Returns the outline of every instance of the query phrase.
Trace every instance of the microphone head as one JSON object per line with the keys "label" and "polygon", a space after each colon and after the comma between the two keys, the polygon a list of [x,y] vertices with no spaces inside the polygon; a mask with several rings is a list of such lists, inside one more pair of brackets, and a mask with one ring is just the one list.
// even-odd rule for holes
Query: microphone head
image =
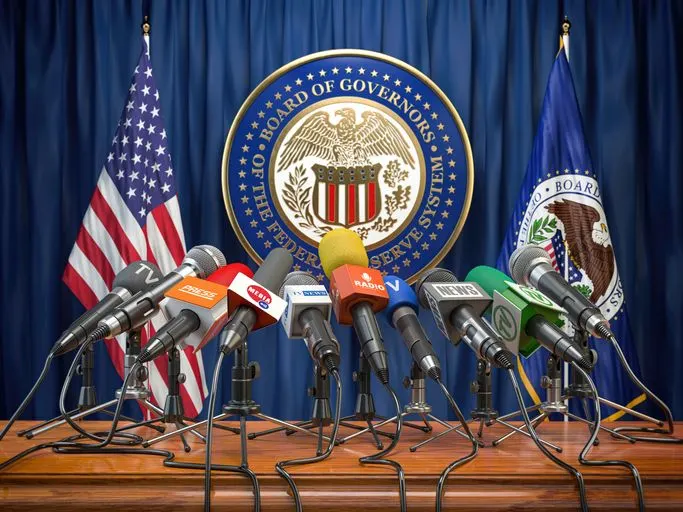
{"label": "microphone head", "polygon": [[206,278],[207,281],[213,282],[224,286],[229,287],[232,282],[237,275],[237,274],[241,273],[249,277],[253,277],[253,272],[247,265],[240,263],[232,263],[227,265],[222,266],[219,268]]}
{"label": "microphone head", "polygon": [[409,307],[417,313],[419,309],[419,305],[417,296],[410,285],[408,285],[402,278],[395,276],[389,275],[384,277],[384,281],[389,297],[389,301],[384,312],[389,323],[393,326],[393,315],[396,310],[401,307]]}
{"label": "microphone head", "polygon": [[326,233],[322,238],[318,247],[318,252],[322,267],[325,274],[329,279],[333,271],[340,266],[347,264],[364,267],[368,267],[369,261],[367,252],[359,235],[353,231],[345,228],[337,228]]}
{"label": "microphone head", "polygon": [[164,276],[158,267],[153,263],[142,260],[131,263],[117,274],[112,285],[112,289],[120,287],[128,290],[132,296],[146,289],[160,280]]}
{"label": "microphone head", "polygon": [[219,249],[210,245],[200,245],[194,247],[188,252],[183,260],[182,264],[186,264],[192,266],[197,271],[197,276],[203,279],[214,272],[220,267],[226,265],[226,261],[225,257]]}
{"label": "microphone head", "polygon": [[469,271],[464,281],[473,281],[480,285],[481,287],[488,295],[493,296],[495,291],[502,292],[510,288],[506,283],[513,280],[507,275],[495,268],[487,266],[478,266]]}
{"label": "microphone head", "polygon": [[279,291],[278,295],[284,299],[285,289],[286,286],[318,286],[319,284],[317,280],[313,276],[307,272],[303,271],[295,271],[289,273],[286,277]]}
{"label": "microphone head", "polygon": [[253,276],[254,280],[268,290],[274,293],[279,290],[293,263],[293,259],[290,252],[282,248],[276,248],[270,251],[259,268]]}
{"label": "microphone head", "polygon": [[540,263],[544,263],[552,264],[549,254],[543,248],[537,245],[530,244],[519,247],[511,254],[508,265],[510,273],[515,282],[523,284],[528,284],[528,278],[533,268]]}
{"label": "microphone head", "polygon": [[458,280],[454,274],[446,269],[438,268],[434,268],[426,271],[419,278],[415,286],[416,293],[419,300],[419,305],[429,311],[430,307],[426,293],[423,287],[424,284],[433,282],[440,283],[451,283],[458,282]]}

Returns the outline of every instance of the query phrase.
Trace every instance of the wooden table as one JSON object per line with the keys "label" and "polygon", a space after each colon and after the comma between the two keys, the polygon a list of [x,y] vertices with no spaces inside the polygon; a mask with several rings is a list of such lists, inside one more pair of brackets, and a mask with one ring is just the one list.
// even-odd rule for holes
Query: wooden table
{"label": "wooden table", "polygon": [[[0,510],[61,510],[65,511],[128,510],[144,511],[203,510],[203,473],[199,471],[165,468],[161,457],[134,455],[56,454],[48,450],[36,453],[0,473]],[[532,441],[525,437],[516,436],[498,447],[481,449],[477,459],[452,473],[446,488],[444,508],[452,510],[578,510],[578,496],[573,478],[540,455]],[[360,437],[336,448],[332,456],[322,463],[290,469],[302,494],[304,510],[399,510],[397,477],[388,469],[360,465],[357,458],[375,451],[367,437]],[[633,462],[640,471],[644,482],[647,510],[683,510],[683,446],[617,441],[602,433],[600,445],[591,452],[592,458],[621,458]],[[451,461],[469,451],[467,439],[451,434],[411,454],[407,447],[429,436],[413,429],[405,429],[401,441],[393,457],[404,466],[407,482],[409,511],[434,510],[436,482],[441,471]],[[280,433],[248,441],[250,466],[259,476],[263,511],[291,511],[294,507],[285,482],[274,470],[274,464],[281,459],[313,455],[316,439],[300,434],[287,437]],[[636,510],[636,498],[632,478],[625,469],[583,467],[591,510]],[[248,479],[237,475],[213,472],[213,509],[231,511],[252,510],[253,500]],[[545,438],[564,447],[562,458],[577,466],[577,456],[587,437],[586,427],[577,423],[546,422],[538,430]],[[30,424],[20,421],[0,444],[0,460],[4,460],[30,446],[69,435],[71,431],[64,427],[29,441],[12,434]],[[216,430],[213,463],[239,464],[238,436],[221,430]],[[204,445],[189,435],[192,452],[185,455],[178,440],[168,440],[153,447],[174,451],[178,461],[204,461]],[[485,429],[485,440],[489,441],[504,431],[501,426]],[[249,422],[248,431],[258,431],[273,426],[264,422]],[[84,422],[90,431],[106,429],[105,422]],[[140,429],[140,435],[152,437],[153,431]],[[443,429],[435,424],[435,433]]]}

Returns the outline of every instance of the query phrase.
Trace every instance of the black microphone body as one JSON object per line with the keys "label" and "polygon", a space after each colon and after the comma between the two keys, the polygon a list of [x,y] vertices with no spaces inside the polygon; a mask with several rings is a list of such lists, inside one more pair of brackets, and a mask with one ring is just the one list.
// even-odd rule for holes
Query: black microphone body
{"label": "black microphone body", "polygon": [[512,355],[505,347],[488,323],[484,320],[468,305],[462,305],[453,310],[450,316],[450,320],[453,326],[461,333],[462,339],[479,357],[488,361],[496,366],[504,368],[508,368],[512,367]]}
{"label": "black microphone body", "polygon": [[137,294],[152,284],[159,281],[162,275],[157,266],[147,261],[135,261],[119,272],[114,280],[112,290],[92,308],[84,313],[69,326],[55,344],[53,349],[55,355],[61,355],[75,349],[82,344],[97,327],[99,322],[116,308],[130,300],[133,294]]}
{"label": "black microphone body", "polygon": [[572,323],[579,328],[588,332],[593,336],[606,339],[612,335],[607,321],[599,309],[582,294],[568,283],[553,267],[549,255],[542,247],[534,245],[525,245],[515,250],[510,257],[509,264],[510,274],[516,282],[536,288],[566,310]]}
{"label": "black microphone body", "polygon": [[366,302],[361,302],[351,307],[351,313],[353,321],[353,326],[360,344],[363,354],[373,370],[383,384],[388,382],[388,360],[386,351],[384,347],[383,337],[371,305]]}
{"label": "black microphone body", "polygon": [[320,310],[316,308],[307,308],[299,316],[299,322],[303,330],[303,337],[309,352],[316,362],[331,371],[338,368],[340,363],[340,356],[339,343],[332,329],[330,322],[325,318]]}
{"label": "black microphone body", "polygon": [[408,306],[401,306],[394,311],[392,317],[392,322],[394,326],[399,332],[414,361],[416,362],[422,371],[436,381],[441,378],[441,369],[439,360],[414,310]]}
{"label": "black microphone body", "polygon": [[586,371],[590,371],[592,367],[591,361],[586,358],[578,348],[572,339],[567,336],[561,329],[541,315],[535,315],[528,320],[526,327],[526,333],[537,340],[539,344],[564,361],[570,363],[575,362]]}
{"label": "black microphone body", "polygon": [[[226,356],[240,347],[256,324],[258,314],[253,305],[241,305],[235,311],[221,333],[220,340],[220,349]],[[254,275],[253,280],[261,285],[268,291],[279,290],[283,283],[287,274],[293,263],[293,258],[289,252],[281,248],[276,248],[270,252]]]}
{"label": "black microphone body", "polygon": [[146,363],[169,351],[175,346],[183,341],[188,335],[197,330],[200,326],[200,318],[195,312],[188,309],[184,309],[175,317],[158,330],[145,346],[139,355],[137,359],[140,363]]}
{"label": "black microphone body", "polygon": [[96,340],[116,335],[144,325],[156,311],[159,304],[164,298],[167,291],[186,277],[190,276],[204,278],[226,264],[225,256],[213,246],[203,245],[194,247],[188,252],[180,266],[163,277],[158,283],[144,291],[138,293],[117,308],[110,314],[101,319],[97,328],[91,335]]}

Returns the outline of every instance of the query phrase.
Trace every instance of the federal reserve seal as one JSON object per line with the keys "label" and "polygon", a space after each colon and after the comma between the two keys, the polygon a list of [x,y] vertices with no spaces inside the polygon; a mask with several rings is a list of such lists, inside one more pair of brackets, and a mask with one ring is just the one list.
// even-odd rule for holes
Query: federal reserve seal
{"label": "federal reserve seal", "polygon": [[324,276],[317,254],[318,243],[325,233],[337,227],[351,228],[362,238],[373,267],[412,282],[422,270],[436,264],[452,246],[461,231],[469,209],[473,184],[472,152],[462,121],[447,97],[429,78],[405,63],[382,54],[357,50],[336,50],[309,55],[280,68],[260,84],[246,100],[234,120],[225,145],[222,176],[225,205],[233,228],[251,257],[260,263],[270,250],[279,246],[291,252],[295,260],[294,269],[309,271],[321,282]]}
{"label": "federal reserve seal", "polygon": [[594,174],[588,170],[572,169],[549,171],[544,179],[540,179],[531,194],[516,233],[518,246],[531,243],[544,247],[550,256],[554,267],[578,290],[597,306],[608,320],[614,319],[624,303],[623,292],[597,181]]}

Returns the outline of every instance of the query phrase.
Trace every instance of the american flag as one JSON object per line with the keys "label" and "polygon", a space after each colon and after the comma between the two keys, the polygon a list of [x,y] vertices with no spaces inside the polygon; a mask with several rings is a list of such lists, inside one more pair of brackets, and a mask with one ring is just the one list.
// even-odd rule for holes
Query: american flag
{"label": "american flag", "polygon": [[[150,60],[148,39],[144,36],[141,54],[133,75],[126,102],[111,147],[64,272],[63,279],[66,284],[86,308],[92,308],[110,289],[115,275],[131,262],[142,259],[156,263],[164,274],[176,268],[181,262],[186,252],[184,235],[167,136],[160,113],[159,92],[155,84]],[[181,370],[187,377],[180,389],[186,416],[195,417],[200,412],[207,390],[201,353],[194,354],[188,347],[181,355]],[[154,402],[163,406],[167,392],[167,359],[161,356],[148,365],[149,375],[148,384]],[[125,336],[120,336],[115,340],[106,340],[107,350],[120,376],[123,377],[123,361],[125,349]],[[163,324],[164,318],[158,315],[151,321],[150,332],[143,332],[143,345],[147,340],[149,335]]]}

